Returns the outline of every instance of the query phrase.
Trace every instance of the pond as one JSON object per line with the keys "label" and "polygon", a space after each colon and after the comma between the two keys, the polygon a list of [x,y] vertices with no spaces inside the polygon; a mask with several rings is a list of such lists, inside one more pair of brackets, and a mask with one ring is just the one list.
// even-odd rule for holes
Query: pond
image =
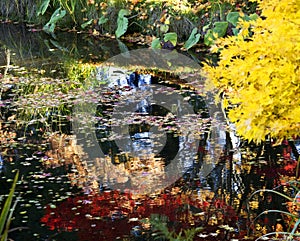
{"label": "pond", "polygon": [[[1,105],[1,116],[0,195],[7,195],[17,168],[21,175],[16,191],[18,201],[9,236],[14,240],[148,240],[163,240],[159,231],[153,227],[160,220],[159,226],[166,223],[177,232],[182,229],[205,228],[192,240],[228,240],[241,237],[247,230],[247,214],[241,210],[243,202],[251,190],[268,184],[275,176],[265,174],[260,168],[266,166],[263,160],[248,172],[242,168],[243,149],[239,149],[241,140],[234,134],[234,128],[227,129],[228,124],[219,105],[215,105],[212,93],[204,95],[202,80],[197,71],[205,53],[156,52],[136,43],[124,43],[119,40],[94,37],[83,33],[63,32],[51,36],[41,32],[18,25],[0,25]],[[73,66],[93,66],[93,78],[87,77]],[[156,70],[150,63],[154,58],[154,66],[164,67]]]}

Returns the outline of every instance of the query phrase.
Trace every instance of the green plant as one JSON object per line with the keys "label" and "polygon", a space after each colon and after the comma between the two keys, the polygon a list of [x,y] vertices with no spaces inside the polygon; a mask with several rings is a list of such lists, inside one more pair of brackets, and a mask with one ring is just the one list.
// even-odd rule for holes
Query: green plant
{"label": "green plant", "polygon": [[76,12],[75,12],[77,4],[78,6],[80,2],[81,1],[75,0],[57,0],[59,1],[59,5],[65,10],[68,12],[72,19],[75,24],[77,24],[76,16]]}
{"label": "green plant", "polygon": [[[170,33],[165,33],[163,37],[163,41],[165,42],[169,42],[168,41],[174,46],[178,45],[177,44],[177,34],[174,32],[168,32]],[[152,41],[151,46],[154,49],[160,49],[161,47],[161,39],[159,38],[157,38]]]}
{"label": "green plant", "polygon": [[248,15],[240,12],[230,12],[226,17],[226,21],[230,23],[235,27],[232,29],[234,35],[237,36],[242,28],[241,27],[239,24],[240,21],[244,21],[248,22],[250,21],[254,21],[258,19],[258,15],[256,13]]}
{"label": "green plant", "polygon": [[[249,15],[240,12],[236,12],[232,11],[234,12],[229,12],[226,16],[226,21],[219,22],[215,22],[213,27],[212,29],[208,29],[205,35],[204,36],[204,43],[209,46],[213,45],[216,39],[220,38],[225,36],[229,27],[229,23],[233,25],[232,30],[233,35],[237,36],[242,29],[243,29],[239,23],[242,21],[247,22],[254,21],[259,17],[256,13]],[[209,26],[208,24],[204,30],[206,30]],[[248,31],[250,30],[250,26],[249,25]]]}
{"label": "green plant", "polygon": [[121,9],[118,14],[117,24],[117,28],[115,33],[116,37],[116,38],[120,38],[123,34],[124,35],[127,30],[128,26],[128,18],[124,16],[129,15],[129,11],[125,9]]}
{"label": "green plant", "polygon": [[194,46],[194,45],[198,43],[199,40],[201,35],[198,32],[197,34],[198,29],[196,28],[194,28],[191,33],[187,41],[185,42],[184,47],[187,50]]}
{"label": "green plant", "polygon": [[16,185],[18,180],[19,175],[19,171],[18,170],[14,178],[13,183],[8,196],[4,204],[0,217],[0,241],[6,241],[8,237],[9,228],[13,217],[12,216],[18,201],[18,197],[12,206],[12,203],[13,199]]}
{"label": "green plant", "polygon": [[196,234],[200,232],[203,229],[200,227],[194,228],[181,231],[178,234],[174,231],[169,231],[168,227],[167,226],[168,221],[169,221],[167,216],[165,216],[157,214],[151,214],[150,220],[149,221],[152,227],[152,229],[155,233],[152,235],[155,236],[155,240],[160,240],[162,239],[170,241],[193,241]]}
{"label": "green plant", "polygon": [[43,28],[44,31],[49,33],[53,33],[55,29],[56,25],[57,22],[63,18],[66,14],[66,10],[64,10],[60,8],[59,8],[57,9],[56,9],[54,13],[52,15],[50,19]]}
{"label": "green plant", "polygon": [[38,6],[38,9],[36,15],[39,16],[45,15],[48,10],[51,14],[52,9],[55,9],[51,16],[50,20],[47,22],[43,28],[44,32],[53,33],[55,29],[57,22],[60,21],[65,20],[66,24],[68,21],[66,20],[71,20],[76,26],[80,24],[81,28],[85,28],[89,25],[93,23],[94,19],[98,17],[96,3],[90,5],[88,1],[76,0],[52,0],[54,1],[46,0],[42,0]]}
{"label": "green plant", "polygon": [[79,63],[76,61],[65,61],[63,68],[65,72],[66,78],[55,79],[33,75],[27,78],[23,78],[18,82],[17,82],[14,90],[15,92],[15,97],[14,106],[17,112],[17,124],[25,127],[32,124],[41,124],[45,125],[47,131],[51,131],[49,121],[53,122],[55,121],[60,126],[60,122],[65,120],[70,116],[73,105],[78,99],[82,98],[79,93],[85,91],[83,87],[96,80],[92,76],[96,67],[95,65],[86,63]]}
{"label": "green plant", "polygon": [[[272,190],[270,189],[263,189],[255,191],[249,198],[250,201],[254,195],[264,192],[273,193],[280,196],[284,198],[290,202],[292,207],[296,207],[297,213],[292,212],[294,211],[285,212],[287,211],[277,210],[268,210],[264,211],[257,216],[253,221],[254,222],[263,215],[269,213],[277,213],[290,217],[293,221],[289,223],[289,227],[287,231],[288,232],[271,232],[261,236],[255,240],[265,240],[263,239],[270,237],[268,236],[280,235],[284,235],[286,241],[290,241],[294,240],[294,237],[300,237],[300,234],[296,232],[299,226],[300,222],[299,214],[298,211],[300,208],[300,201],[299,203],[300,195],[300,191],[298,187],[300,183],[297,181],[290,181],[292,182],[287,182],[286,184],[291,186],[295,191],[296,193],[294,197],[291,197],[283,193],[276,191],[277,187]],[[292,229],[290,228],[293,227]]]}
{"label": "green plant", "polygon": [[215,22],[213,28],[208,30],[205,35],[204,38],[204,43],[209,46],[213,44],[216,39],[221,37],[225,36],[228,26],[228,22],[224,21],[220,22]]}

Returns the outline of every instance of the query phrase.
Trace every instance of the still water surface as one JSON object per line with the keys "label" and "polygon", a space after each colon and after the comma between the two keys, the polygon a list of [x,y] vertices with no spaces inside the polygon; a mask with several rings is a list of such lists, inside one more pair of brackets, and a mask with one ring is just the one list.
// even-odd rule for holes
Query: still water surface
{"label": "still water surface", "polygon": [[[11,130],[14,134],[10,141],[2,142],[0,161],[1,181],[0,194],[7,194],[15,171],[18,168],[22,177],[16,192],[20,197],[12,227],[17,229],[9,235],[15,240],[118,240],[150,240],[152,231],[149,230],[149,224],[140,220],[148,220],[153,213],[160,213],[169,217],[172,222],[178,221],[178,228],[192,227],[201,224],[200,212],[205,211],[206,202],[216,201],[216,197],[228,194],[231,200],[242,191],[243,186],[234,165],[228,165],[225,161],[229,149],[223,122],[222,114],[214,110],[215,116],[211,116],[208,103],[193,90],[183,88],[158,75],[129,73],[125,79],[119,79],[112,83],[110,101],[98,103],[98,121],[94,127],[99,146],[105,155],[105,162],[98,160],[102,165],[89,167],[80,161],[80,140],[74,140],[70,122],[63,118],[64,122],[59,129],[53,127],[53,132],[45,136],[43,125],[30,124],[18,128],[11,117],[15,113],[11,105],[14,101],[13,89],[15,84],[6,84],[0,100],[6,105],[1,107],[3,138]],[[42,32],[33,32],[21,26],[9,25],[0,25],[0,65],[4,74],[5,69],[10,74],[30,78],[32,72],[36,73],[42,70],[51,78],[59,78],[63,75],[62,68],[64,62],[72,60],[87,62],[100,63],[116,55],[133,49],[146,47],[130,43],[126,44],[112,39],[96,39],[85,34],[69,33],[58,33],[54,36],[47,35]],[[174,105],[173,111],[157,105],[151,105],[146,97],[140,100],[135,111],[136,122],[129,125],[126,142],[122,150],[118,144],[121,137],[112,138],[111,129],[111,107],[118,101],[112,98],[116,93],[120,96],[146,88],[151,88],[151,84],[159,82],[162,86],[180,90],[179,95],[186,100],[194,111],[193,119],[205,120],[206,127],[197,134],[197,154],[189,157],[189,153],[182,153],[181,162],[183,169],[182,178],[162,191],[146,195],[131,194],[125,187],[129,181],[146,187],[151,182],[158,183],[164,174],[164,167],[170,163],[178,151],[185,145],[191,144],[188,139],[177,132],[175,111],[181,104]],[[201,171],[204,162],[212,162],[209,173]],[[131,180],[120,176],[117,172],[130,170]],[[239,143],[232,133],[228,133],[231,137],[233,148]],[[237,151],[232,159],[238,165],[240,155]],[[211,131],[213,117],[220,122]],[[161,128],[160,132],[152,130],[156,122]],[[116,182],[120,184],[118,190],[110,188]],[[9,65],[7,70],[7,58],[9,54]],[[187,204],[195,209],[186,209]],[[224,151],[223,162],[220,153]],[[135,153],[132,157],[127,153]],[[57,123],[50,124],[57,127]]]}

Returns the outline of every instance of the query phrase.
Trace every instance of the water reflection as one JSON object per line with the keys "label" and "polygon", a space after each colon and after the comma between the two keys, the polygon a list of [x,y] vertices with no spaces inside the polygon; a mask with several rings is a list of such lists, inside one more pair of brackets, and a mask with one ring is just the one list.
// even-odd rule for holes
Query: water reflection
{"label": "water reflection", "polygon": [[[98,120],[94,129],[106,160],[97,159],[99,164],[89,168],[87,163],[81,162],[80,156],[84,154],[79,145],[80,141],[68,133],[51,133],[49,140],[44,139],[45,130],[42,124],[29,124],[12,137],[5,136],[5,141],[13,140],[7,155],[11,162],[6,161],[1,180],[1,193],[6,193],[13,170],[17,168],[21,170],[24,180],[18,192],[22,194],[22,199],[16,213],[15,225],[28,225],[30,229],[29,233],[22,232],[14,234],[15,240],[25,239],[32,240],[51,240],[56,234],[55,228],[66,231],[80,231],[82,240],[92,239],[89,232],[96,236],[107,232],[114,236],[117,220],[121,219],[123,224],[130,229],[136,226],[137,218],[141,216],[148,218],[154,211],[167,213],[173,221],[180,220],[182,227],[203,223],[200,213],[212,207],[213,211],[203,218],[214,223],[215,219],[208,215],[216,216],[220,210],[215,210],[216,197],[214,191],[221,187],[232,189],[224,179],[230,178],[229,167],[222,162],[214,168],[208,179],[203,166],[204,162],[210,163],[223,150],[226,143],[225,131],[218,123],[210,123],[211,113],[218,113],[208,109],[207,104],[197,92],[150,75],[131,72],[110,80],[109,89],[104,89],[102,94],[108,94],[98,105]],[[24,29],[18,30],[13,27],[12,33],[8,34],[7,26],[1,26],[0,42],[12,51],[11,65],[23,65],[29,67],[44,68],[46,64],[54,71],[59,71],[58,63],[63,62],[64,56],[89,61],[101,61],[121,52],[114,40],[96,40],[84,35],[61,33],[54,38],[43,34],[29,32]],[[113,195],[114,191],[108,190],[111,185],[118,182],[121,190],[126,188],[126,182],[132,182],[134,186],[147,188],[152,182],[159,188],[159,183],[164,177],[165,168],[178,152],[184,176],[164,193],[156,193],[151,196],[132,196],[127,199],[124,193]],[[179,98],[167,108],[161,103],[152,103],[151,96],[156,90],[167,96],[168,92],[174,91],[188,102],[193,111],[191,116],[184,120],[187,124],[191,118],[199,121],[198,126],[193,121],[186,128],[195,131],[188,136],[182,135],[176,118],[183,110],[183,102]],[[193,145],[193,138],[197,138],[198,143],[196,156],[187,151],[181,151]],[[111,114],[118,108],[122,110],[130,109],[131,113],[121,117]],[[39,221],[43,216],[44,208],[47,212],[43,219],[50,218],[47,224],[51,230],[41,225]],[[59,234],[57,239],[74,240],[77,238],[68,234]],[[126,215],[116,208],[119,201],[128,208]],[[112,208],[106,210],[109,214],[101,216],[99,206]],[[130,97],[140,95],[139,101],[131,101]],[[153,89],[153,84],[164,85],[159,89]],[[48,113],[49,117],[57,112],[55,108]],[[127,124],[126,130],[116,119]],[[119,229],[117,235],[124,235],[123,230]],[[5,56],[1,53],[2,61],[5,65]],[[133,220],[122,219],[130,216]],[[124,173],[128,173],[129,178],[124,177]],[[133,233],[139,229],[133,228]],[[83,210],[79,215],[78,209]],[[2,159],[0,155],[0,169]],[[61,131],[66,132],[62,127]]]}
{"label": "water reflection", "polygon": [[[206,142],[205,137],[209,131],[210,122],[208,109],[203,98],[195,92],[188,89],[182,88],[179,84],[167,83],[157,77],[146,74],[140,74],[137,72],[128,73],[122,69],[110,68],[109,75],[100,68],[97,75],[99,81],[107,80],[105,90],[109,95],[109,99],[101,102],[97,109],[99,120],[96,125],[96,134],[102,150],[106,156],[105,161],[109,160],[113,164],[112,169],[121,169],[113,175],[110,172],[111,180],[107,180],[107,175],[100,178],[100,182],[110,187],[110,181],[114,183],[118,175],[123,172],[128,173],[125,169],[130,168],[129,174],[133,174],[136,180],[132,180],[132,175],[125,177],[123,181],[147,184],[150,188],[152,183],[156,183],[157,187],[161,188],[158,180],[164,180],[163,173],[153,175],[152,171],[157,166],[161,171],[163,166],[169,165],[178,154],[179,164],[182,170],[182,174],[193,169],[197,165],[197,170],[199,170],[203,162],[198,160],[197,156],[202,158],[201,151],[206,148]],[[166,96],[170,95],[169,99],[173,97],[169,93],[176,92],[176,99],[169,103],[164,102],[165,97],[156,102],[154,97],[158,93]],[[182,118],[184,111],[184,100],[189,103],[191,112]],[[187,124],[190,129],[187,136],[181,131]],[[192,147],[195,143],[195,139],[202,140],[201,146]],[[195,157],[189,149],[194,147],[198,152]],[[149,178],[148,183],[144,180],[147,175]],[[102,167],[95,167],[98,171]]]}

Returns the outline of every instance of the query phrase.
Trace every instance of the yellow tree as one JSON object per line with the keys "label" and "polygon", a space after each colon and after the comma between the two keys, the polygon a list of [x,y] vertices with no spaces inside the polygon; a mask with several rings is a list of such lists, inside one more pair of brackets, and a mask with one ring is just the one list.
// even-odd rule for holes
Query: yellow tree
{"label": "yellow tree", "polygon": [[[235,123],[238,134],[249,140],[252,140],[258,143],[264,140],[267,135],[279,138],[288,138],[299,134],[300,125],[300,15],[300,0],[258,0],[258,5],[261,11],[261,17],[254,21],[240,21],[241,32],[237,35],[219,39],[211,51],[220,51],[220,59],[217,66],[213,66],[209,63],[204,63],[204,73],[207,78],[220,92],[225,93],[225,98],[222,99],[224,107],[231,107],[228,114],[229,120]],[[252,34],[248,35],[250,27]]]}

